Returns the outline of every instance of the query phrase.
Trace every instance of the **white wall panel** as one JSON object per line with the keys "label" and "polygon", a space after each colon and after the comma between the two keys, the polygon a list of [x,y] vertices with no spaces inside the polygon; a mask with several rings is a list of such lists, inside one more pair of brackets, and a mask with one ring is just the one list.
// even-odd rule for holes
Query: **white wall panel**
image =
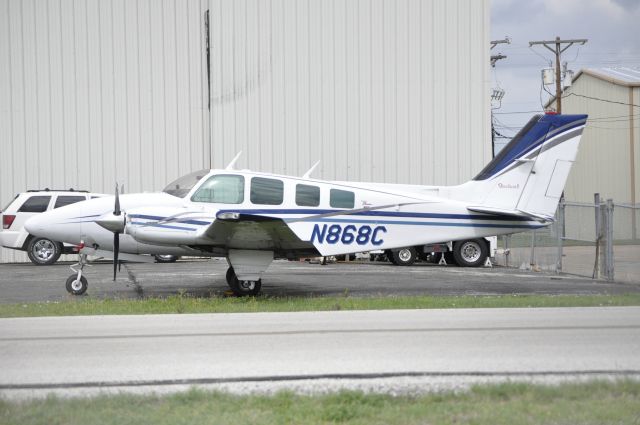
{"label": "white wall panel", "polygon": [[[0,204],[5,205],[16,193],[35,188],[76,188],[111,193],[116,181],[124,183],[127,191],[159,190],[170,180],[195,169],[209,166],[210,157],[206,79],[204,12],[209,6],[206,0],[183,2],[172,0],[0,0]],[[3,248],[0,252],[0,262],[23,260],[25,256]]]}
{"label": "white wall panel", "polygon": [[452,0],[361,0],[349,2],[334,0],[290,0],[252,1],[212,0],[212,51],[215,58],[212,83],[212,150],[214,166],[222,167],[240,150],[245,151],[239,166],[262,171],[301,175],[315,160],[322,160],[316,175],[323,178],[433,184],[456,184],[471,178],[489,159],[488,58],[488,1]]}
{"label": "white wall panel", "polygon": [[[632,171],[631,160],[630,131],[631,123],[628,117],[632,115],[628,104],[631,87],[624,86],[600,79],[584,72],[567,91],[598,99],[605,99],[611,102],[606,102],[575,96],[567,96],[562,105],[564,113],[587,113],[589,117],[581,142],[577,157],[568,179],[565,191],[566,198],[571,201],[592,202],[594,193],[600,193],[602,199],[612,198],[615,202],[624,203],[638,202],[638,188],[640,184],[640,176],[638,172],[640,161],[636,160]],[[633,122],[635,143],[633,151],[637,158],[640,141],[637,114]],[[632,187],[636,188],[636,197],[632,196]],[[636,96],[640,89],[634,88]]]}
{"label": "white wall panel", "polygon": [[212,49],[216,64],[213,68],[212,105],[212,150],[214,166],[222,166],[241,150],[245,151],[241,166],[262,171],[299,174],[316,161],[322,160],[316,175],[326,178],[438,184],[457,184],[469,178],[489,159],[488,94],[488,1],[363,0],[348,2],[329,0],[273,0],[269,2],[214,0],[212,4]]}

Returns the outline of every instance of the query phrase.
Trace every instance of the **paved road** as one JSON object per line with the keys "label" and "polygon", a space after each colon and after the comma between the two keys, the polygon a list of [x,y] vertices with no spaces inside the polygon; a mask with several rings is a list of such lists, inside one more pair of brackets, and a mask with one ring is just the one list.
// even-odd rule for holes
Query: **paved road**
{"label": "paved road", "polygon": [[305,385],[312,389],[343,382],[369,382],[373,380],[396,389],[409,379],[414,379],[413,386],[428,385],[436,379],[455,381],[499,376],[514,379],[541,376],[549,377],[640,376],[640,307],[607,308],[424,310],[178,315],[59,317],[0,319],[0,395],[9,397],[50,391],[84,393],[98,389],[139,390],[157,390],[195,384],[213,386],[240,385],[244,388]]}
{"label": "paved road", "polygon": [[[332,264],[325,266],[300,262],[275,261],[269,268],[263,279],[264,294],[284,296],[320,296],[349,294],[355,296],[382,295],[489,295],[512,294],[607,294],[640,292],[640,283],[608,283],[575,276],[515,270],[500,267],[473,269],[420,264],[410,267],[397,267],[387,263],[358,263]],[[104,263],[85,269],[89,284],[87,296],[103,298],[132,298],[150,296],[168,296],[183,291],[190,295],[204,297],[221,295],[228,289],[224,277],[227,267],[226,261],[217,259],[197,261],[183,261],[173,264],[129,264],[124,266],[116,282],[112,282],[112,265]],[[0,302],[9,303],[40,301],[55,301],[73,298],[64,290],[64,283],[71,272],[66,264],[41,267],[28,264],[0,264]]]}

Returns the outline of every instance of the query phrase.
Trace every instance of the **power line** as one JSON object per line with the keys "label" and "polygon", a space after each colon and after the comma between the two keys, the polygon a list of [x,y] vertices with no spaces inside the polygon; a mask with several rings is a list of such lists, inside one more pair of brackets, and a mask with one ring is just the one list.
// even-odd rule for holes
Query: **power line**
{"label": "power line", "polygon": [[571,96],[576,96],[586,98],[588,99],[601,101],[609,103],[619,104],[623,105],[636,107],[640,107],[640,105],[627,103],[623,102],[614,101],[600,98],[583,95],[574,93],[570,93],[561,97],[564,98]]}
{"label": "power line", "polygon": [[635,129],[639,129],[640,127],[640,126],[636,126],[630,127],[631,126],[615,127],[603,127],[594,125],[590,125],[586,127],[588,128],[592,128],[610,130],[628,130],[631,128]]}

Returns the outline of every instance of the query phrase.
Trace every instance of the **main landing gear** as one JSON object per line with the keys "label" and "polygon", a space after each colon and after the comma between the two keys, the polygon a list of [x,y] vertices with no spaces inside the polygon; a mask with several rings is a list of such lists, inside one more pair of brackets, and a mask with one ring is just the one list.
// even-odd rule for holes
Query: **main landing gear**
{"label": "main landing gear", "polygon": [[[86,278],[82,275],[84,267],[88,265],[87,256],[86,254],[79,254],[79,259],[78,263],[71,265],[70,268],[75,274],[70,275],[66,281],[66,288],[69,293],[73,295],[81,295],[85,293],[88,287],[88,282]],[[77,269],[74,267],[78,267]]]}
{"label": "main landing gear", "polygon": [[229,266],[226,275],[226,281],[235,296],[254,296],[260,293],[262,284],[261,277],[273,260],[275,254],[271,251],[249,250],[239,250],[233,249],[228,252],[227,259]]}
{"label": "main landing gear", "polygon": [[255,280],[239,280],[234,271],[233,267],[229,267],[226,273],[226,280],[233,293],[237,296],[254,296],[259,294],[261,290],[261,279]]}

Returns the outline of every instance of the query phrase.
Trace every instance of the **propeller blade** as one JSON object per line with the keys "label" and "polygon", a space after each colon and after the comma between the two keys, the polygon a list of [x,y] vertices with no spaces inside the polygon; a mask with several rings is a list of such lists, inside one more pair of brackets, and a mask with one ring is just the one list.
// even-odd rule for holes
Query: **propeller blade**
{"label": "propeller blade", "polygon": [[113,251],[114,249],[113,268],[113,281],[117,280],[116,279],[117,267],[118,263],[119,245],[119,233],[115,232],[114,231]]}
{"label": "propeller blade", "polygon": [[115,202],[114,215],[118,216],[121,214],[119,198],[119,195],[118,186],[116,182],[115,193]]}

